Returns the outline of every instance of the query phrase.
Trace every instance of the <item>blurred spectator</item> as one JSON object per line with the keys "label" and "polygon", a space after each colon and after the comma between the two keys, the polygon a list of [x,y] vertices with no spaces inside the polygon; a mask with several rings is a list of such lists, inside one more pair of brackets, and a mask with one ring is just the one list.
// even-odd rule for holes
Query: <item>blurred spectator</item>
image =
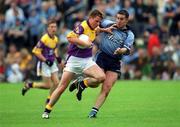
{"label": "blurred spectator", "polygon": [[160,48],[160,40],[158,34],[158,30],[157,29],[153,29],[152,33],[150,33],[147,46],[148,54],[150,57],[153,57],[153,52],[154,48],[153,50],[154,47],[159,48]]}
{"label": "blurred spectator", "polygon": [[1,46],[0,49],[0,82],[6,81],[5,80],[5,52],[3,48]]}
{"label": "blurred spectator", "polygon": [[20,71],[23,73],[24,77],[24,81],[25,80],[29,79],[29,77],[31,73],[32,69],[33,71],[34,65],[33,61],[32,56],[28,51],[27,49],[23,48],[20,50],[20,56],[19,65]]}
{"label": "blurred spectator", "polygon": [[48,19],[56,19],[56,21],[59,21],[60,20],[60,16],[58,14],[57,9],[55,3],[55,1],[53,0],[51,0],[48,2],[49,6],[49,10],[48,11],[49,15]]}
{"label": "blurred spectator", "polygon": [[31,0],[30,3],[28,10],[28,17],[32,9],[33,11],[33,9],[37,10],[38,14],[40,12],[41,8],[41,6],[42,0]]}
{"label": "blurred spectator", "polygon": [[69,17],[67,21],[68,23],[67,27],[71,29],[73,29],[78,25],[84,20],[86,16],[85,17],[85,12],[83,11],[78,11],[78,12],[71,15]]}
{"label": "blurred spectator", "polygon": [[151,79],[151,72],[152,74],[151,66],[149,62],[149,60],[147,52],[145,49],[139,48],[137,52],[138,52],[138,56],[137,59],[134,59],[133,62],[135,64],[134,75],[134,79]]}
{"label": "blurred spectator", "polygon": [[153,47],[152,52],[152,56],[150,57],[150,61],[152,69],[152,73],[151,76],[152,74],[152,79],[156,79],[160,80],[162,78],[162,74],[164,70],[164,63],[161,53],[162,55],[162,52],[160,48],[158,47]]}
{"label": "blurred spectator", "polygon": [[[180,66],[180,47],[179,43],[177,43],[174,45],[175,49],[175,50],[172,55],[172,60],[175,62],[176,66]],[[180,42],[180,41],[179,40],[179,42]]]}
{"label": "blurred spectator", "polygon": [[16,23],[16,19],[20,20],[22,22],[26,21],[25,20],[24,14],[23,10],[19,7],[17,5],[16,1],[12,1],[11,3],[11,7],[5,12],[5,18],[7,30],[11,25],[15,25]]}
{"label": "blurred spectator", "polygon": [[106,16],[109,16],[114,17],[118,12],[121,8],[121,6],[119,4],[119,0],[111,0],[106,4],[108,4],[106,10],[105,8],[105,12]]}
{"label": "blurred spectator", "polygon": [[6,61],[5,61],[7,65],[6,64],[7,68],[6,71],[6,75],[7,81],[12,83],[19,82],[23,81],[23,76],[22,72],[21,72],[18,64],[20,60],[20,54],[17,50],[16,46],[13,44],[12,43],[9,47],[9,52],[7,54]]}
{"label": "blurred spectator", "polygon": [[5,18],[4,14],[0,13],[0,34],[4,34],[5,30]]}
{"label": "blurred spectator", "polygon": [[93,10],[96,9],[100,10],[101,12],[105,12],[106,6],[107,8],[106,2],[105,2],[102,0],[94,0],[94,5],[92,7]]}
{"label": "blurred spectator", "polygon": [[176,70],[173,76],[173,80],[180,80],[180,66],[177,66]]}
{"label": "blurred spectator", "polygon": [[161,23],[160,30],[159,37],[161,41],[161,44],[168,44],[169,36],[169,30],[167,25],[163,23],[162,25]]}
{"label": "blurred spectator", "polygon": [[24,23],[25,22],[23,22],[17,18],[14,25],[11,25],[7,31],[6,36],[6,42],[7,48],[11,42],[12,43],[16,45],[17,48],[18,46],[18,50],[19,49],[23,47],[28,46],[26,42],[27,40],[27,33],[26,35],[27,28]]}
{"label": "blurred spectator", "polygon": [[164,23],[165,23],[169,26],[172,21],[173,17],[174,17],[176,12],[177,6],[174,0],[166,0],[164,7],[164,12],[163,19]]}
{"label": "blurred spectator", "polygon": [[11,71],[8,71],[8,75],[7,80],[8,82],[13,83],[22,82],[23,80],[23,75],[19,68],[18,64],[14,64],[12,65],[11,66]]}
{"label": "blurred spectator", "polygon": [[135,25],[136,23],[135,28],[135,33],[137,37],[142,37],[143,32],[144,30],[145,22],[145,18],[146,14],[145,13],[146,7],[143,0],[136,0],[133,6],[135,10]]}
{"label": "blurred spectator", "polygon": [[21,9],[24,11],[24,15],[27,19],[28,17],[28,10],[31,3],[31,0],[16,0]]}
{"label": "blurred spectator", "polygon": [[7,10],[5,17],[6,25],[5,23],[6,27],[6,31],[5,36],[6,45],[9,46],[10,43],[14,43],[18,48],[20,48],[24,46],[26,46],[26,32],[27,28],[26,28],[24,15],[23,10],[16,5],[17,4],[14,0],[11,4],[11,8]]}
{"label": "blurred spectator", "polygon": [[13,0],[1,0],[0,3],[1,7],[0,8],[0,12],[4,14],[10,7],[11,3]]}
{"label": "blurred spectator", "polygon": [[178,6],[175,16],[173,18],[172,23],[170,27],[170,36],[179,36],[180,34],[180,6]]}
{"label": "blurred spectator", "polygon": [[157,20],[157,6],[155,2],[158,2],[154,0],[147,0],[147,5],[146,3],[145,7],[146,5],[145,12],[144,18],[145,16],[145,21],[148,22],[150,17],[152,17],[152,16],[156,18]]}
{"label": "blurred spectator", "polygon": [[145,28],[145,32],[147,32],[146,35],[146,36],[150,36],[148,35],[153,32],[155,30],[157,30],[158,34],[159,37],[160,29],[158,22],[157,24],[157,20],[154,16],[150,16],[149,19],[149,21]]}
{"label": "blurred spectator", "polygon": [[133,22],[135,17],[134,18],[135,14],[135,11],[131,4],[131,0],[125,0],[124,3],[123,9],[127,10],[129,14],[129,23],[132,23]]}
{"label": "blurred spectator", "polygon": [[1,47],[6,50],[6,48],[4,40],[5,26],[5,22],[4,15],[0,13],[0,47]]}
{"label": "blurred spectator", "polygon": [[34,9],[36,8],[32,9],[28,19],[27,24],[29,31],[30,36],[29,34],[29,40],[30,48],[32,49],[35,45],[37,42],[40,35],[41,31],[43,31],[43,29],[44,25],[42,23],[39,15],[36,9]]}

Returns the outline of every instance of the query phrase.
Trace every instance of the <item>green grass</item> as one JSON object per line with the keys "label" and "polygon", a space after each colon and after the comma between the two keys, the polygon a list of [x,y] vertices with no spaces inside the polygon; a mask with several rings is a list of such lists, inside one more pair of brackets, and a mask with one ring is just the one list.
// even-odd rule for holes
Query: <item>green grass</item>
{"label": "green grass", "polygon": [[41,119],[41,115],[44,109],[44,103],[45,99],[48,94],[48,90],[43,90],[33,89],[28,92],[26,96],[21,96],[20,91],[23,84],[0,84],[0,127],[180,127],[180,82],[170,81],[119,81],[113,88],[106,102],[100,110],[99,114],[97,119],[88,119],[87,116],[91,108],[100,89],[87,89],[83,94],[83,100],[80,102],[77,101],[75,97],[75,93],[69,93],[67,90],[55,106],[50,119],[48,120]]}

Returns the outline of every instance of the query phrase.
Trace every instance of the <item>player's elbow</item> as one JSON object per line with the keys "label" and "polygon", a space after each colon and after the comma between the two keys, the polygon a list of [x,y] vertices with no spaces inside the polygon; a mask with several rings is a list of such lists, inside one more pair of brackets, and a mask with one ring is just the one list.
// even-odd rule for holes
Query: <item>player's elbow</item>
{"label": "player's elbow", "polygon": [[68,42],[73,43],[74,41],[72,37],[67,37]]}

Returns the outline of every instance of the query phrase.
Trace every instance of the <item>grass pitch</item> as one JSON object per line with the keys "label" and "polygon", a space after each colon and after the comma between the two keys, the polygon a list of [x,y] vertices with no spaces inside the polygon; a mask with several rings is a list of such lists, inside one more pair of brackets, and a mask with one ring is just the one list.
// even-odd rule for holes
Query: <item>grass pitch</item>
{"label": "grass pitch", "polygon": [[42,119],[41,115],[44,109],[45,104],[45,100],[48,94],[47,90],[32,89],[24,96],[21,95],[22,84],[12,84],[0,83],[0,127],[180,127],[180,82],[174,81],[118,81],[112,90],[108,98],[103,106],[100,110],[96,119],[92,119],[86,118],[99,92],[100,88],[94,89],[87,89],[83,94],[83,98],[81,102],[78,102],[75,97],[75,93],[70,93],[67,89],[55,106],[51,114],[50,119],[46,120]]}

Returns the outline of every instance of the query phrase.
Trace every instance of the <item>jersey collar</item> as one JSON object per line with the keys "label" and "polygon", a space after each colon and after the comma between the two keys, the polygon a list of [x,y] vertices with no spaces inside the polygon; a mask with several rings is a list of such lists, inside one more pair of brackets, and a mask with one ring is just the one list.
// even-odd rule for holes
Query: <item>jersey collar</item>
{"label": "jersey collar", "polygon": [[94,30],[91,26],[89,22],[89,20],[87,20],[87,23],[91,30]]}
{"label": "jersey collar", "polygon": [[54,36],[51,36],[47,31],[48,36],[52,39],[54,39]]}

